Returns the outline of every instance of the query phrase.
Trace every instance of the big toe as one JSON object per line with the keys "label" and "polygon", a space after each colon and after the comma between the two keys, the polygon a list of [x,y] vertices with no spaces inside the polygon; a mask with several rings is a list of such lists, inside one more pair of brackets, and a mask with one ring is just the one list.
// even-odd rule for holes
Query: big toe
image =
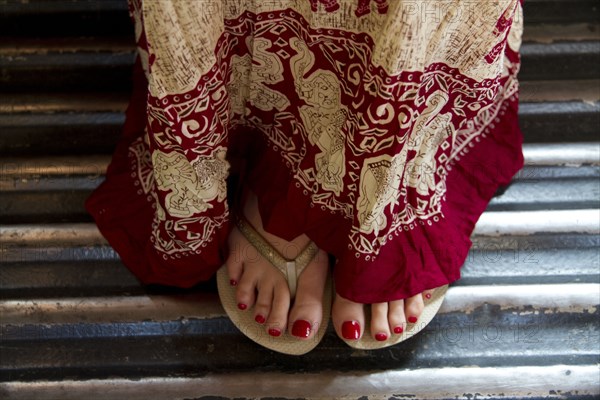
{"label": "big toe", "polygon": [[328,273],[327,262],[327,256],[325,252],[321,250],[300,276],[296,295],[292,309],[290,310],[288,326],[292,335],[300,339],[309,339],[313,337],[319,329],[322,322],[323,312],[323,296]]}
{"label": "big toe", "polygon": [[305,302],[301,304],[295,304],[291,311],[289,320],[290,332],[294,337],[301,339],[310,339],[315,335],[319,328],[322,321],[322,315],[323,311],[321,302]]}
{"label": "big toe", "polygon": [[364,331],[365,323],[364,305],[344,298],[336,293],[332,311],[332,319],[335,330],[339,337],[348,340],[357,340],[361,338]]}

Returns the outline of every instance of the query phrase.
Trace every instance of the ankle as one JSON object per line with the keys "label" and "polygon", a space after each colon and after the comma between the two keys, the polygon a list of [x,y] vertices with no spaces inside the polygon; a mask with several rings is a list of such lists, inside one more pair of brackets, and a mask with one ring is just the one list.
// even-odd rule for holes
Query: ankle
{"label": "ankle", "polygon": [[243,212],[246,219],[263,238],[285,258],[289,260],[295,259],[310,242],[310,239],[304,234],[297,237],[290,241],[285,240],[264,230],[258,206],[258,200],[255,194],[251,192],[249,192],[243,207]]}

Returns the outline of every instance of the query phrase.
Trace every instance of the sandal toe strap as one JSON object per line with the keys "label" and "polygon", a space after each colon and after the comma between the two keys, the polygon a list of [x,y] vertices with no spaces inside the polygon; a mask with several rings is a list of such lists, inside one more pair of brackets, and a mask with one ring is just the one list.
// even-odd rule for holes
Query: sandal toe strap
{"label": "sandal toe strap", "polygon": [[253,228],[251,224],[241,218],[236,218],[236,225],[240,231],[252,245],[256,248],[259,253],[282,273],[286,278],[292,300],[295,296],[298,278],[305,268],[316,255],[319,250],[315,243],[311,241],[294,260],[288,260],[275,249]]}

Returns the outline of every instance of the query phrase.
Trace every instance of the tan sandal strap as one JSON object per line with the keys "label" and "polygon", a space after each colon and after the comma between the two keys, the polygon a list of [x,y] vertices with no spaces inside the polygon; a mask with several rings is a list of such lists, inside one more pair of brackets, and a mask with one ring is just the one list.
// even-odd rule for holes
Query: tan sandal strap
{"label": "tan sandal strap", "polygon": [[253,228],[251,224],[241,218],[236,218],[236,224],[239,230],[256,249],[259,253],[279,270],[286,278],[289,288],[292,300],[295,296],[298,278],[304,269],[317,254],[318,248],[315,243],[311,241],[294,260],[287,260],[275,249]]}

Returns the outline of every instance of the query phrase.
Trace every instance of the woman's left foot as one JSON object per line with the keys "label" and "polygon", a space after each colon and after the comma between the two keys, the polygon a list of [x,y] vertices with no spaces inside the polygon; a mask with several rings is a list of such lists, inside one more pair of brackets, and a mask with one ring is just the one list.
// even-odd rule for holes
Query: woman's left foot
{"label": "woman's left foot", "polygon": [[[366,322],[369,326],[372,338],[377,341],[384,342],[396,335],[401,335],[407,328],[407,324],[418,324],[422,312],[432,294],[433,290],[429,290],[406,299],[367,305],[348,300],[336,293],[332,311],[332,318],[335,329],[339,337],[348,340],[359,340],[365,332]],[[365,307],[371,307],[371,320],[367,322],[365,316]]]}

